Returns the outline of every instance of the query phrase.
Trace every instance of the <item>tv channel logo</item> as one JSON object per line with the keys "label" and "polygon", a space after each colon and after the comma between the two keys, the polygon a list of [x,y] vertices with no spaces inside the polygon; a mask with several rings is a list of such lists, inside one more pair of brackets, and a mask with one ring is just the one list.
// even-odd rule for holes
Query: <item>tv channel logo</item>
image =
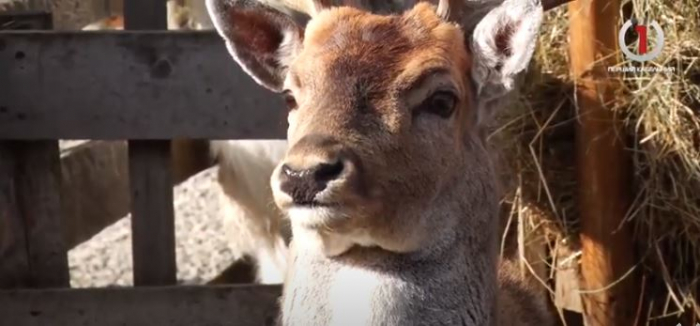
{"label": "tv channel logo", "polygon": [[[619,32],[618,39],[620,48],[628,59],[639,62],[644,62],[652,60],[658,57],[661,53],[664,47],[664,33],[657,21],[651,21],[646,25],[640,24],[634,19],[630,19],[625,22]],[[634,53],[626,42],[626,34],[633,27],[637,35],[637,48]],[[649,36],[650,26],[656,37],[654,38],[655,43],[652,47],[651,51],[649,51]]]}

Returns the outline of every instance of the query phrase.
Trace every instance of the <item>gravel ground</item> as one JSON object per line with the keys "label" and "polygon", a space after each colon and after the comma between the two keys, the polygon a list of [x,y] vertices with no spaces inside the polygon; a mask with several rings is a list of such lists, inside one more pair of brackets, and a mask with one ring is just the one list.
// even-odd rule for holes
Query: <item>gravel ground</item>
{"label": "gravel ground", "polygon": [[[221,191],[216,180],[217,167],[202,172],[174,188],[175,222],[176,234],[177,274],[178,282],[182,284],[202,284],[215,277],[235,260],[234,253],[225,240],[222,222],[219,213],[218,191]],[[106,228],[89,240],[69,251],[69,261],[72,286],[78,288],[92,287],[125,286],[133,285],[132,270],[130,216],[126,216],[114,224]],[[74,141],[66,141],[61,144],[62,149],[78,143]]]}

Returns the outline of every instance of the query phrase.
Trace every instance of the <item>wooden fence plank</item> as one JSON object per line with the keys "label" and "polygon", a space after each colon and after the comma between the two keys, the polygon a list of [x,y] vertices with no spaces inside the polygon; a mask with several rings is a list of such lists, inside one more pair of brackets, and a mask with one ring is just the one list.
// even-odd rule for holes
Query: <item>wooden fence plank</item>
{"label": "wooden fence plank", "polygon": [[16,163],[15,170],[15,187],[19,213],[24,224],[27,244],[31,286],[36,287],[60,287],[69,286],[69,277],[66,247],[63,238],[61,223],[60,178],[60,163],[58,141],[30,141],[24,142],[18,141],[14,143]]}
{"label": "wooden fence plank", "polygon": [[132,246],[134,266],[134,285],[167,285],[176,283],[175,235],[171,162],[169,141],[148,140],[129,142],[129,169],[131,189],[132,225]]}
{"label": "wooden fence plank", "polygon": [[625,149],[621,122],[618,117],[624,115],[614,109],[617,92],[620,88],[619,79],[608,74],[607,67],[617,64],[620,1],[578,0],[569,4],[571,70],[575,79],[578,119],[576,140],[577,152],[578,198],[581,221],[581,234],[582,254],[580,267],[582,300],[585,324],[589,326],[644,325],[644,313],[638,310],[640,297],[638,273],[633,272],[637,262],[635,258],[631,226],[624,221],[631,202],[631,161]]}
{"label": "wooden fence plank", "polygon": [[91,141],[74,147],[61,153],[62,182],[61,187],[63,218],[63,232],[66,245],[70,249],[91,238],[105,228],[127,215],[130,211],[130,202],[128,168],[128,155],[126,142],[102,141]]}
{"label": "wooden fence plank", "polygon": [[162,139],[183,138],[206,139],[284,139],[286,128],[285,110],[279,97],[259,86],[242,71],[229,56],[220,37],[210,31],[187,32],[157,31],[31,33],[14,31],[0,33],[0,139]]}
{"label": "wooden fence plank", "polygon": [[167,29],[167,13],[166,0],[124,0],[124,30],[163,30]]}
{"label": "wooden fence plank", "polygon": [[[134,266],[134,282],[135,286],[146,285],[167,285],[176,283],[176,261],[174,216],[172,182],[171,143],[167,140],[135,140],[128,142],[129,152],[129,172],[131,183],[132,213],[132,246]],[[125,30],[167,29],[166,0],[125,0]]]}
{"label": "wooden fence plank", "polygon": [[32,290],[0,291],[0,314],[3,325],[22,326],[70,325],[93,326],[164,326],[251,326],[274,325],[278,309],[277,301],[281,291],[280,286],[246,285],[237,286],[192,286],[88,289],[72,290]]}
{"label": "wooden fence plank", "polygon": [[24,230],[24,224],[21,219],[17,206],[17,202],[15,192],[15,182],[14,178],[15,170],[15,154],[10,142],[6,141],[0,141],[0,263],[0,288],[10,288],[27,286],[30,272],[28,257],[27,255],[28,251],[26,237]]}
{"label": "wooden fence plank", "polygon": [[[2,150],[11,162],[3,164],[4,175],[0,177],[11,183],[8,190],[7,185],[3,185],[6,199],[11,198],[0,209],[4,208],[7,216],[1,218],[6,221],[11,232],[2,249],[2,264],[9,267],[10,273],[22,271],[22,275],[11,276],[5,281],[16,281],[5,285],[16,287],[22,286],[41,287],[69,287],[69,276],[67,254],[61,226],[61,216],[59,150],[57,140],[38,140],[34,141],[23,141],[5,142]],[[29,26],[2,24],[1,29],[20,28],[52,29],[51,14],[46,15],[27,15],[26,20],[34,23]],[[46,2],[29,1],[29,9],[45,9]]]}

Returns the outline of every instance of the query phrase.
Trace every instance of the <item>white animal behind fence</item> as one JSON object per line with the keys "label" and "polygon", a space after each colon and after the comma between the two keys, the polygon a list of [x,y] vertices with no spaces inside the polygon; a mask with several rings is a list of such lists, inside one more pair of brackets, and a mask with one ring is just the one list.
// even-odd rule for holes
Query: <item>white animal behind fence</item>
{"label": "white animal behind fence", "polygon": [[283,159],[287,149],[287,142],[282,140],[278,141],[259,140],[247,141],[215,141],[211,143],[212,152],[219,163],[218,184],[222,189],[220,197],[224,224],[227,239],[240,255],[248,255],[254,257],[258,266],[257,279],[264,284],[277,284],[282,283],[286,265],[287,246],[290,238],[289,224],[274,203],[269,180],[276,165]]}

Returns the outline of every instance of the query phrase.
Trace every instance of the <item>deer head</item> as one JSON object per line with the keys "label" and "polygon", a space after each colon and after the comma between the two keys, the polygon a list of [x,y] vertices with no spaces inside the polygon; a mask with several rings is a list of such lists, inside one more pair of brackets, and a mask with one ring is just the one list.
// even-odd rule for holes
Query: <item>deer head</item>
{"label": "deer head", "polygon": [[[236,62],[259,84],[284,96],[288,111],[288,153],[271,178],[276,203],[290,218],[295,232],[310,232],[318,235],[324,253],[329,256],[339,255],[354,245],[379,247],[392,252],[409,252],[430,246],[440,239],[455,239],[455,231],[467,227],[478,229],[493,224],[497,200],[493,176],[481,134],[484,123],[506,93],[512,89],[515,77],[526,68],[532,55],[543,13],[540,3],[534,0],[506,0],[501,3],[478,1],[440,1],[437,5],[421,2],[400,14],[377,15],[350,7],[329,8],[327,1],[310,1],[303,7],[312,18],[304,27],[289,16],[258,1],[244,0],[206,0],[215,25]],[[483,215],[483,209],[494,211]]]}

